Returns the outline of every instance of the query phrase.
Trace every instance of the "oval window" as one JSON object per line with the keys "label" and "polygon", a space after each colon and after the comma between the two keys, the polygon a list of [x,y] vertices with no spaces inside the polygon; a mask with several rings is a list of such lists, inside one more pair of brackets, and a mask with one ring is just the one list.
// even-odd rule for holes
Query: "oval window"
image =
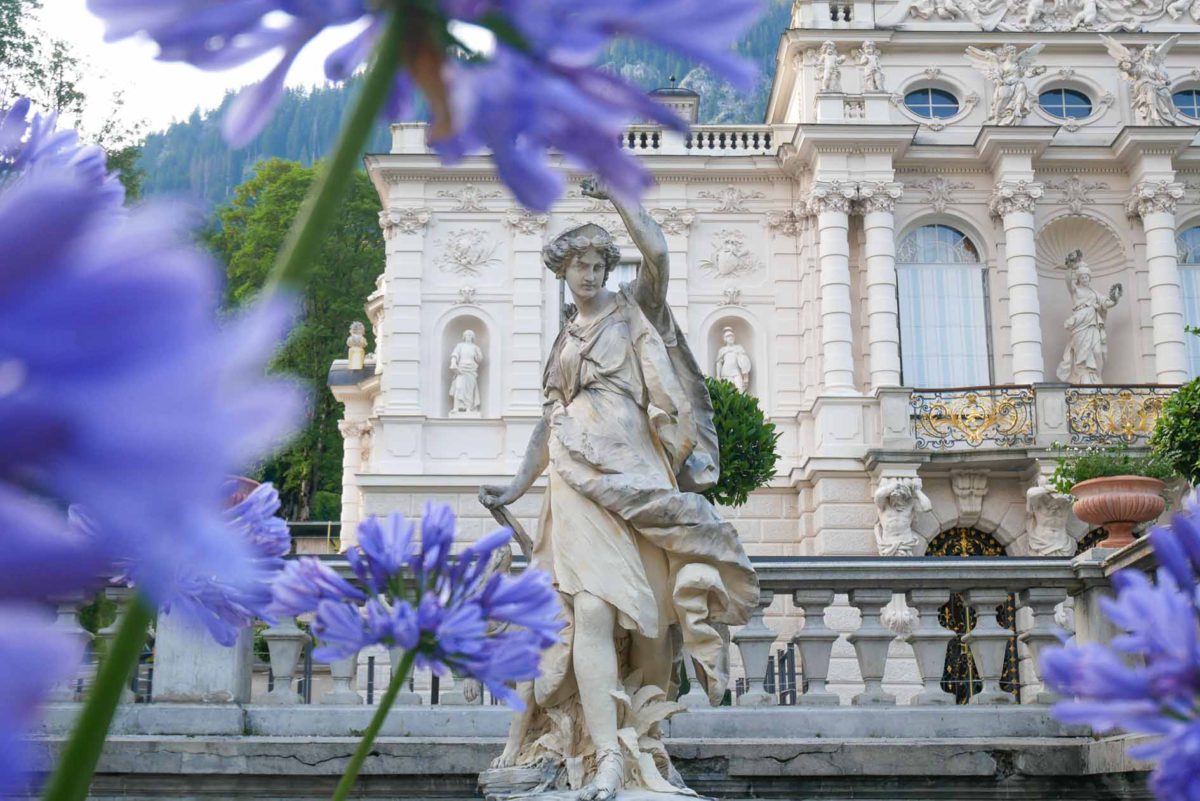
{"label": "oval window", "polygon": [[1187,89],[1178,91],[1173,94],[1173,101],[1176,108],[1183,115],[1193,119],[1200,119],[1200,89]]}
{"label": "oval window", "polygon": [[952,117],[958,113],[959,105],[957,98],[951,92],[941,89],[927,87],[910,91],[905,96],[904,100],[905,106],[917,116],[928,119],[943,119]]}
{"label": "oval window", "polygon": [[1087,95],[1075,89],[1058,88],[1042,92],[1039,97],[1039,104],[1043,110],[1052,116],[1061,119],[1082,119],[1091,115],[1093,106]]}

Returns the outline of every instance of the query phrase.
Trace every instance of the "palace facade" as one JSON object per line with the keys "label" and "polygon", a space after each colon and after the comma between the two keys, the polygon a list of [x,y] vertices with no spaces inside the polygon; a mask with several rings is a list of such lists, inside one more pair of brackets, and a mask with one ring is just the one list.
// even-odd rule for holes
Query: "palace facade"
{"label": "palace facade", "polygon": [[[1088,532],[1044,481],[1053,467],[1053,444],[1144,443],[1165,395],[1200,370],[1200,348],[1184,327],[1200,323],[1200,30],[1187,5],[1153,0],[1029,2],[1019,10],[987,0],[797,0],[790,30],[782,31],[775,80],[762,125],[694,125],[686,135],[633,125],[621,142],[651,170],[656,182],[643,200],[665,231],[671,254],[670,302],[700,362],[711,371],[739,372],[782,434],[777,476],[742,508],[727,510],[752,555],[1072,555]],[[447,169],[426,149],[423,125],[394,125],[392,151],[365,159],[382,201],[387,261],[366,307],[376,346],[361,370],[335,361],[329,383],[345,407],[343,547],[363,515],[398,511],[415,515],[424,497],[450,501],[471,537],[495,526],[475,497],[479,484],[507,482],[541,411],[541,370],[559,326],[565,289],[541,263],[542,245],[571,227],[592,221],[614,232],[628,257],[609,286],[634,276],[638,257],[612,208],[573,189],[548,215],[527,213],[503,188],[482,156]],[[512,509],[532,533],[541,506],[535,490]],[[660,94],[684,115],[695,114],[696,95],[674,89]]]}

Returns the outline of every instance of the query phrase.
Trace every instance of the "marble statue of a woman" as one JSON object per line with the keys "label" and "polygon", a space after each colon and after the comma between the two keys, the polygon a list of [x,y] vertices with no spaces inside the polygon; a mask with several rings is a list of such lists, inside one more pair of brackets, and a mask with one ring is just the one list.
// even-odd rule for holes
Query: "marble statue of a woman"
{"label": "marble statue of a woman", "polygon": [[1057,370],[1058,379],[1074,384],[1102,384],[1102,374],[1107,348],[1105,325],[1108,310],[1118,304],[1123,292],[1121,284],[1114,284],[1106,295],[1102,295],[1091,286],[1091,271],[1082,259],[1082,251],[1074,250],[1066,259],[1064,267],[1068,272],[1068,287],[1072,301],[1072,311],[1064,324],[1069,337],[1062,361]]}
{"label": "marble statue of a woman", "polygon": [[[567,620],[562,642],[543,655],[541,677],[519,690],[529,703],[512,724],[507,745],[491,770],[527,768],[543,778],[533,790],[588,801],[606,801],[621,791],[687,792],[660,742],[659,721],[673,711],[681,648],[691,659],[712,703],[720,702],[727,679],[728,626],[745,624],[759,597],[757,578],[733,528],[699,492],[717,482],[718,454],[712,407],[700,371],[666,303],[669,252],[661,229],[644,209],[613,200],[643,258],[637,279],[615,291],[604,286],[621,253],[606,230],[590,223],[562,234],[543,249],[546,266],[567,282],[576,305],[552,347],[543,377],[544,410],[516,476],[509,485],[481,487],[480,500],[492,510],[515,502],[544,471],[549,477],[531,562],[552,574]],[[601,199],[607,197],[591,181],[584,181],[584,194]]]}

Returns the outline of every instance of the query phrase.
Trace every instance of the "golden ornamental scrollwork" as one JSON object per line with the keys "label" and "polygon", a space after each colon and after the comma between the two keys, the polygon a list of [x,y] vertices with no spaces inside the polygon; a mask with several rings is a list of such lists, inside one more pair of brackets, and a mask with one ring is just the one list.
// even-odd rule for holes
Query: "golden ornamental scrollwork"
{"label": "golden ornamental scrollwork", "polygon": [[1034,395],[1030,388],[981,388],[962,390],[916,391],[912,396],[913,426],[918,448],[947,449],[959,443],[975,448],[987,443],[1000,447],[1012,447],[1034,443]]}
{"label": "golden ornamental scrollwork", "polygon": [[1166,402],[1174,390],[1164,387],[1089,387],[1069,389],[1066,393],[1068,424],[1071,445],[1110,444],[1121,442],[1129,444],[1148,438],[1152,432]]}

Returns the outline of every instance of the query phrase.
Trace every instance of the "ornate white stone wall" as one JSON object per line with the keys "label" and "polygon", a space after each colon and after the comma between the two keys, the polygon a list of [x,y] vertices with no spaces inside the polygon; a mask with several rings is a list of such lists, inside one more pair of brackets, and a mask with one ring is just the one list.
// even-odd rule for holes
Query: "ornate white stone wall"
{"label": "ornate white stone wall", "polygon": [[[938,1],[799,0],[793,30],[781,31],[779,66],[764,125],[698,126],[686,137],[638,126],[626,142],[656,177],[644,201],[665,229],[673,266],[668,298],[701,364],[711,371],[723,328],[732,327],[754,364],[750,388],[781,432],[778,476],[743,508],[727,511],[753,556],[874,554],[877,514],[871,495],[881,479],[920,477],[934,509],[913,524],[923,544],[947,528],[965,524],[993,534],[1012,556],[1029,553],[1025,493],[1048,468],[1045,436],[1029,447],[921,450],[913,443],[903,385],[896,292],[898,244],[921,225],[946,224],[967,235],[983,264],[991,385],[1052,383],[1068,337],[1062,324],[1072,309],[1062,264],[1068,252],[1081,247],[1100,291],[1121,282],[1125,294],[1107,317],[1106,383],[1176,383],[1188,375],[1183,320],[1175,233],[1200,222],[1200,148],[1192,144],[1199,121],[1176,114],[1173,125],[1139,126],[1133,91],[1099,32],[1106,30],[1126,47],[1164,46],[1175,32],[1187,32],[1162,56],[1171,91],[1200,88],[1200,30],[1188,9],[1168,3],[1115,3],[1072,27],[1071,2],[1014,12],[991,0],[960,0],[940,18]],[[335,362],[330,384],[347,409],[343,544],[361,515],[394,511],[418,515],[421,498],[451,501],[469,538],[494,526],[475,498],[478,485],[511,477],[539,415],[541,368],[558,329],[561,286],[541,264],[541,246],[567,228],[591,221],[613,230],[628,260],[638,257],[611,208],[573,190],[546,216],[520,210],[481,157],[445,169],[426,149],[421,125],[395,126],[391,153],[367,156],[367,167],[380,195],[387,256],[377,291],[366,307],[379,351],[358,374]],[[449,353],[469,327],[483,353],[480,419],[449,418]],[[1003,43],[1013,42],[1032,105],[1013,125],[988,124],[998,87],[980,63],[1003,57]],[[1038,105],[1040,92],[1065,88],[1086,94],[1094,110],[1082,119],[1057,119]],[[905,106],[905,93],[924,88],[952,93],[959,110],[945,119],[923,118]],[[840,92],[818,92],[816,51],[829,40],[844,57]],[[951,474],[968,468],[988,472],[980,509],[964,513]],[[855,53],[866,40],[877,44],[884,91],[864,92]],[[843,640],[835,649],[831,688],[851,695],[858,677],[851,647]],[[799,625],[787,599],[776,599],[766,621],[785,635]],[[513,510],[534,531],[541,495],[535,490]],[[907,668],[888,680],[902,697],[917,692],[915,673]],[[858,613],[843,603],[829,614],[833,627],[854,628]],[[1061,404],[1044,413],[1039,425],[1063,427]],[[967,41],[995,55],[966,57]]]}

